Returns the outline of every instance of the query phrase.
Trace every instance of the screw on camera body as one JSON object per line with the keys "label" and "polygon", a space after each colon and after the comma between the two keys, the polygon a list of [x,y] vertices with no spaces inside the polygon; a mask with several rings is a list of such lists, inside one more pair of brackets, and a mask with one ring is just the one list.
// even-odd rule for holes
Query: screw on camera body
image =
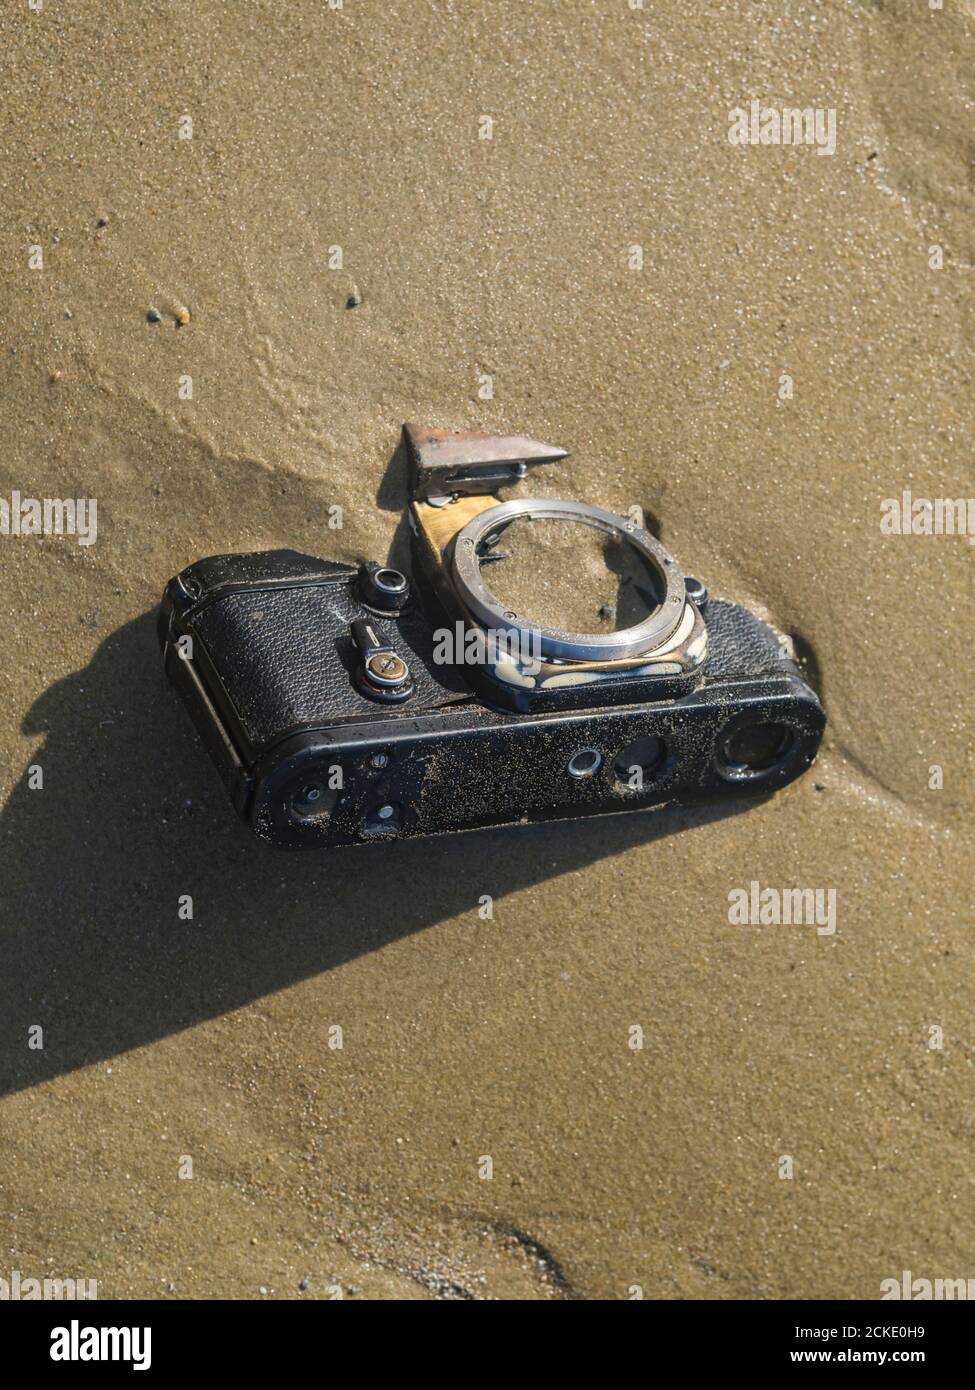
{"label": "screw on camera body", "polygon": [[408,663],[388,644],[382,641],[371,623],[364,619],[356,619],[351,626],[352,637],[362,657],[362,662],[356,673],[357,686],[361,693],[378,702],[401,702],[413,694],[414,687]]}

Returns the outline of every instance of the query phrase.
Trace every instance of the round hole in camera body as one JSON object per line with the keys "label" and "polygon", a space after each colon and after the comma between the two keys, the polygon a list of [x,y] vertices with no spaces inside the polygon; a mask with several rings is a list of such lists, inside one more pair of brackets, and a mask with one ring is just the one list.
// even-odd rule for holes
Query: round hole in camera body
{"label": "round hole in camera body", "polygon": [[785,765],[795,751],[797,744],[795,731],[787,725],[774,720],[768,720],[758,717],[740,721],[721,735],[718,745],[717,767],[722,776],[731,781],[756,781],[765,780]]}
{"label": "round hole in camera body", "polygon": [[288,803],[292,814],[300,820],[316,820],[323,819],[330,815],[338,798],[338,789],[329,786],[327,777],[323,779],[305,776],[296,784],[290,795]]}
{"label": "round hole in camera body", "polygon": [[398,595],[405,593],[408,586],[408,582],[402,573],[389,567],[384,567],[375,571],[373,579],[377,588],[387,593]]}
{"label": "round hole in camera body", "polygon": [[614,760],[614,771],[619,787],[623,790],[637,793],[659,776],[667,760],[667,749],[663,739],[652,735],[646,735],[637,738],[623,748]]}

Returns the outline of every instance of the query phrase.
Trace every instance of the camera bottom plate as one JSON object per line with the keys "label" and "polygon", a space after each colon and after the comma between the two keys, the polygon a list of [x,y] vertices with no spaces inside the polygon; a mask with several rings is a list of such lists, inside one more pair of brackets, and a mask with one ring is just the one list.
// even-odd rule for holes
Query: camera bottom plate
{"label": "camera bottom plate", "polygon": [[566,716],[520,716],[464,707],[431,715],[297,734],[278,747],[249,780],[246,806],[239,807],[260,837],[277,846],[297,848],[349,845],[381,838],[408,838],[489,826],[624,812],[662,804],[742,793],[765,796],[799,776],[814,759],[825,722],[821,706],[800,680],[786,678],[723,684],[668,704],[638,707],[617,706]]}

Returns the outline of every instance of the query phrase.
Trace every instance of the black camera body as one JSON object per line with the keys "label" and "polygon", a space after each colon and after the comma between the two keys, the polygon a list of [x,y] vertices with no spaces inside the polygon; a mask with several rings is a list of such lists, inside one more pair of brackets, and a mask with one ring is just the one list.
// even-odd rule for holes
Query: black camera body
{"label": "black camera body", "polygon": [[[576,508],[571,517],[639,542],[661,573],[657,607],[674,603],[655,629],[603,651],[595,638],[546,630],[529,654],[484,626],[476,559],[495,543],[509,516],[490,491],[523,475],[532,443],[413,429],[407,433],[413,476],[414,582],[387,566],[341,564],[288,550],[211,557],[193,564],[167,584],[158,621],[167,674],[184,700],[239,813],[262,839],[281,847],[335,846],[517,823],[616,812],[739,793],[767,794],[795,779],[813,760],[826,722],[822,707],[774,631],[744,607],[708,598],[702,584],[685,578],[657,541],[625,519],[575,504],[536,504],[533,509]],[[475,580],[468,586],[453,553],[472,526]],[[489,632],[473,665],[461,641],[443,658],[443,638]],[[507,635],[536,636],[483,588]],[[463,468],[445,469],[435,450],[463,450]]]}

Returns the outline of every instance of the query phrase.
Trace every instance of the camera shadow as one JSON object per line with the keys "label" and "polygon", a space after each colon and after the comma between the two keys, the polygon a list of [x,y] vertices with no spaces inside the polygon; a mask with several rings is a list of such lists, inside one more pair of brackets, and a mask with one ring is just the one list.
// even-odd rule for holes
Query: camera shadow
{"label": "camera shadow", "polygon": [[376,494],[376,504],[381,511],[394,512],[398,518],[385,563],[390,566],[408,575],[412,572],[411,548],[411,534],[408,517],[410,500],[409,481],[409,455],[404,435],[401,433],[398,443],[389,460]]}
{"label": "camera shadow", "polygon": [[[33,705],[24,722],[24,732],[45,737],[29,764],[42,770],[43,786],[32,790],[26,767],[0,818],[0,1037],[0,1094],[17,1090],[174,1033],[463,912],[475,912],[482,891],[499,897],[681,830],[746,809],[745,800],[676,811],[650,811],[338,850],[289,853],[265,847],[239,820],[180,702],[164,678],[151,613],[109,635],[86,668],[55,684]],[[43,1027],[43,1050],[28,1047],[29,1029]],[[192,920],[179,916],[183,895],[192,897]]]}

